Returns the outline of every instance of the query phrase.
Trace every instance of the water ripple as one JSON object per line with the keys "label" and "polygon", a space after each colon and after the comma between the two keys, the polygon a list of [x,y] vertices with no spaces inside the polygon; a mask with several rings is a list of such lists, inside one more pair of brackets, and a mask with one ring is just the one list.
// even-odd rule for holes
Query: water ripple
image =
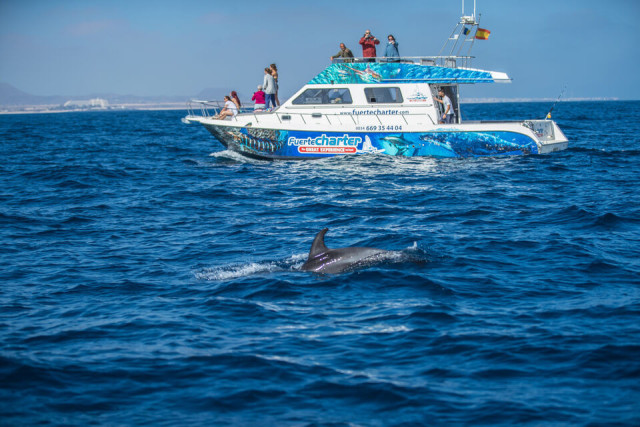
{"label": "water ripple", "polygon": [[[203,128],[181,124],[181,111],[84,113],[0,116],[0,202],[0,265],[4,278],[0,294],[0,420],[6,425],[454,425],[467,424],[638,425],[640,316],[640,200],[638,103],[560,103],[556,107],[559,123],[571,141],[569,150],[549,155],[453,160],[366,156],[325,159],[315,162],[267,162],[252,160],[224,150]],[[393,256],[342,274],[320,275],[300,271],[317,231],[329,227],[328,247],[367,246],[389,250]],[[471,119],[539,116],[540,104],[465,105]]]}

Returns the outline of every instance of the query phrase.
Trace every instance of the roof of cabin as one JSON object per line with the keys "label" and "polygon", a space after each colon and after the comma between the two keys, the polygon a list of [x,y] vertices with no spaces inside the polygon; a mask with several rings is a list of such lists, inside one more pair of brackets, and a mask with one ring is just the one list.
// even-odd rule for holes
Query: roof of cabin
{"label": "roof of cabin", "polygon": [[510,82],[510,79],[506,73],[488,71],[464,68],[451,68],[432,65],[425,65],[413,63],[372,62],[368,63],[356,62],[352,63],[335,63],[330,65],[307,84],[328,84],[339,83],[346,84],[399,83],[466,83],[470,84],[477,83]]}

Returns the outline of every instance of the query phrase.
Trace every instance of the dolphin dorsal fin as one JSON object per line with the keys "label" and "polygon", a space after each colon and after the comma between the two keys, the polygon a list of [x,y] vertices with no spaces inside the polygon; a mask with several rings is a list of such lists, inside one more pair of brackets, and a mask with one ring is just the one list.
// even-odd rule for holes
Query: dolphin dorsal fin
{"label": "dolphin dorsal fin", "polygon": [[319,232],[314,239],[309,254],[309,258],[313,258],[320,254],[328,251],[328,249],[325,245],[324,241],[324,237],[329,228],[325,228]]}

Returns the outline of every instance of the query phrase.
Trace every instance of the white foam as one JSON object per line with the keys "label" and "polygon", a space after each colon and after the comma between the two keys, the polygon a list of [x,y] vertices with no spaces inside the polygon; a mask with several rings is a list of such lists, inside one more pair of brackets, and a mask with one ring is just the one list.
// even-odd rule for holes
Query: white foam
{"label": "white foam", "polygon": [[266,273],[281,270],[275,263],[270,262],[268,263],[253,263],[238,265],[232,265],[221,267],[207,268],[195,274],[197,279],[215,281],[228,280],[262,273]]}
{"label": "white foam", "polygon": [[407,333],[413,330],[403,325],[399,326],[394,326],[377,324],[377,325],[368,326],[363,328],[337,330],[325,333],[317,334],[303,334],[304,337],[310,339],[316,339],[334,336],[364,335],[381,334]]}
{"label": "white foam", "polygon": [[217,267],[204,268],[200,271],[195,273],[195,277],[200,280],[217,281],[229,280],[259,274],[269,273],[281,271],[294,271],[299,269],[303,262],[307,258],[307,254],[295,254],[286,259],[278,261],[253,262],[242,264],[233,264]]}
{"label": "white foam", "polygon": [[368,326],[364,328],[343,330],[330,333],[329,335],[333,336],[350,335],[358,335],[381,334],[389,334],[406,332],[410,332],[413,330],[403,325],[399,326],[395,326],[381,325],[380,324],[376,325]]}
{"label": "white foam", "polygon": [[232,160],[241,163],[260,164],[267,162],[263,160],[259,160],[247,157],[236,152],[231,150],[224,150],[217,152],[213,152],[209,154],[210,157],[221,158]]}

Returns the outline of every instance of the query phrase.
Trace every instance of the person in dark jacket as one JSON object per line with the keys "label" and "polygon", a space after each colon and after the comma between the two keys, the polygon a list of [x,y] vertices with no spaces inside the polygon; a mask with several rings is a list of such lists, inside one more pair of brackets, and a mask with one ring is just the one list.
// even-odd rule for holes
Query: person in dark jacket
{"label": "person in dark jacket", "polygon": [[353,59],[349,59],[354,57],[354,56],[351,50],[347,48],[345,44],[344,43],[340,43],[340,50],[337,54],[330,57],[331,61],[332,60],[336,58],[343,58],[343,62],[353,62]]}
{"label": "person in dark jacket", "polygon": [[390,34],[388,37],[388,43],[385,50],[385,56],[388,62],[400,62],[400,57],[398,47],[398,42],[396,41],[394,36]]}
{"label": "person in dark jacket", "polygon": [[380,42],[376,37],[371,34],[370,30],[366,30],[363,36],[359,42],[362,46],[363,52],[363,58],[371,58],[366,61],[368,62],[375,62],[376,53],[376,49],[375,45],[379,44]]}

